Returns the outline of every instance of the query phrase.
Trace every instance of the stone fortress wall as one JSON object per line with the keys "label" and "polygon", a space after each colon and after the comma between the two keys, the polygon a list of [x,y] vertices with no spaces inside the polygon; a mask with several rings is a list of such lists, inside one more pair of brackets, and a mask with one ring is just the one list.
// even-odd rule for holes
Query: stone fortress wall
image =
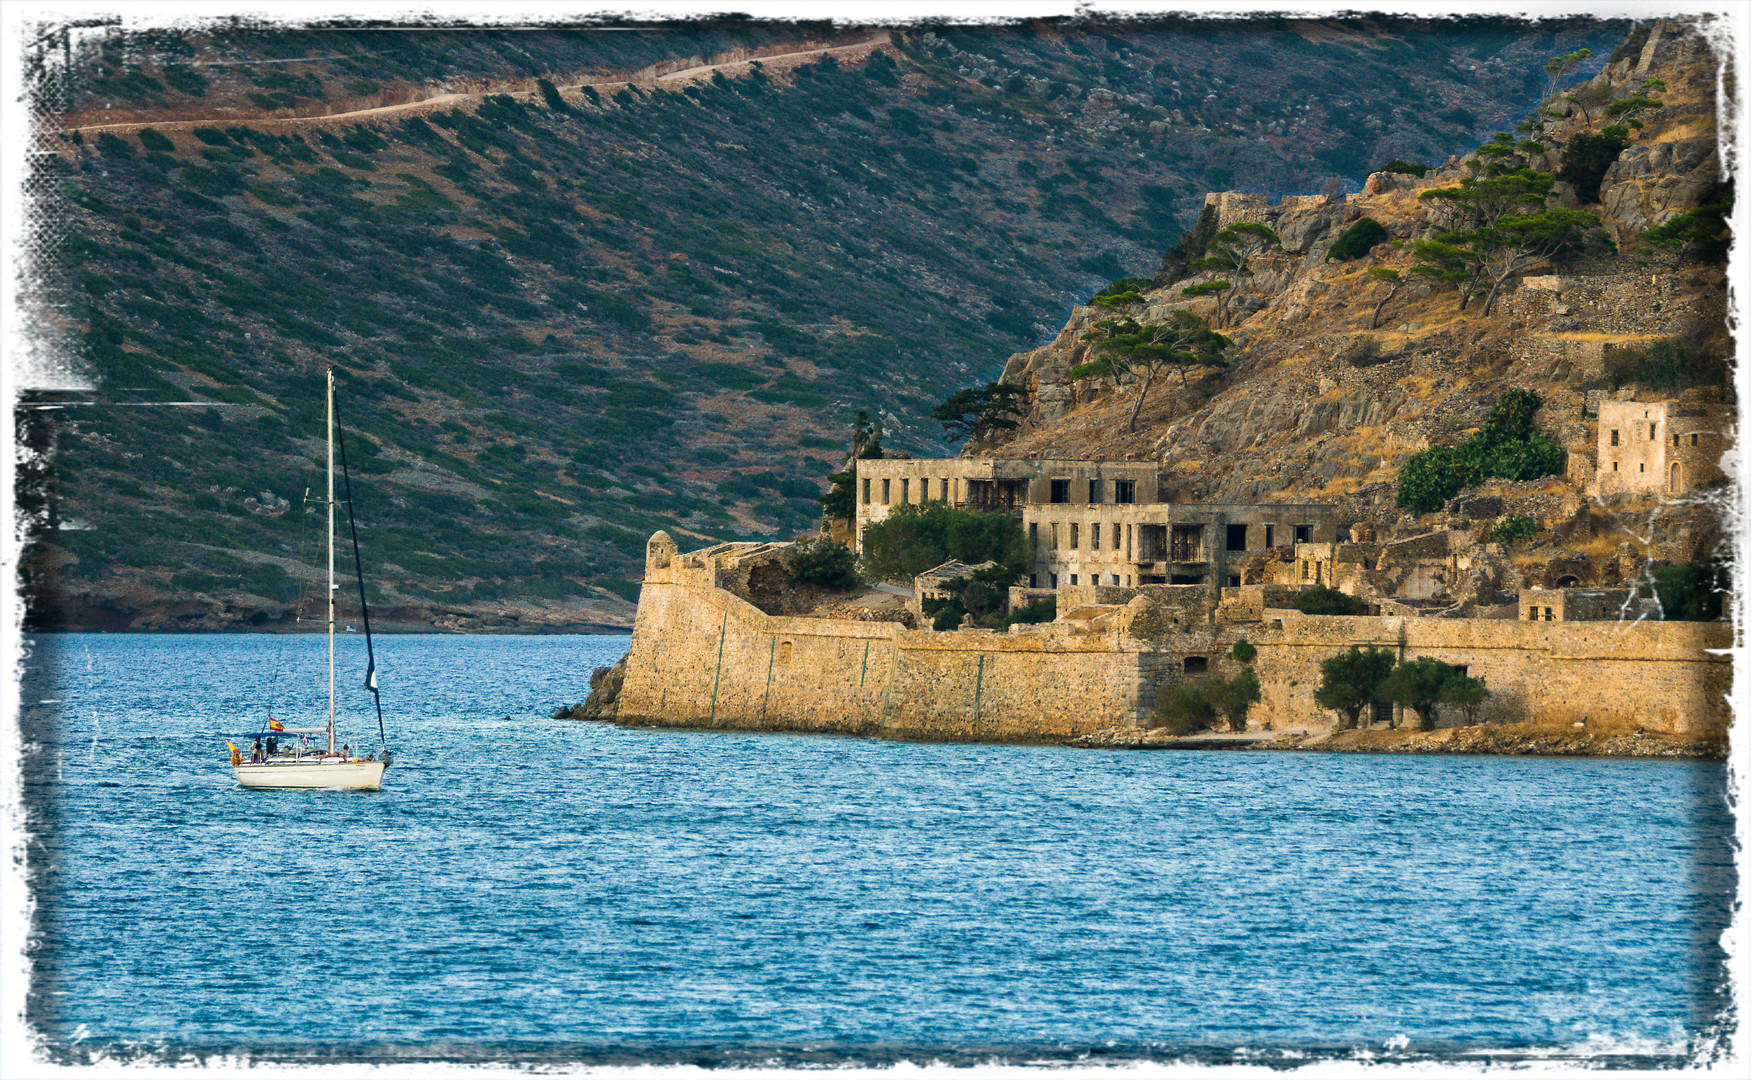
{"label": "stone fortress wall", "polygon": [[750,564],[781,558],[786,545],[728,544],[681,555],[666,533],[657,533],[648,546],[646,575],[619,705],[621,722],[667,726],[806,731],[923,739],[1055,742],[1097,732],[1152,728],[1155,687],[1191,675],[1232,673],[1232,643],[1244,637],[1255,647],[1264,700],[1250,711],[1249,726],[1329,728],[1335,716],[1312,703],[1321,661],[1355,644],[1391,648],[1399,657],[1433,656],[1485,678],[1492,694],[1483,711],[1488,719],[1635,726],[1654,732],[1720,735],[1727,729],[1730,662],[1731,628],[1723,623],[1688,623],[1421,618],[1414,615],[1308,616],[1282,605],[1288,593],[1276,584],[1222,588],[1216,605],[1202,586],[1063,590],[1060,621],[999,632],[908,630],[896,624],[768,615],[726,587],[751,578]]}
{"label": "stone fortress wall", "polygon": [[652,537],[619,707],[621,721],[667,726],[810,731],[905,738],[1010,741],[1057,740],[1098,730],[1137,727],[1142,678],[1137,651],[1125,649],[1113,630],[1055,623],[1013,635],[971,630],[944,632],[906,630],[898,624],[771,616],[721,586],[759,545],[730,544],[681,556],[665,532]]}

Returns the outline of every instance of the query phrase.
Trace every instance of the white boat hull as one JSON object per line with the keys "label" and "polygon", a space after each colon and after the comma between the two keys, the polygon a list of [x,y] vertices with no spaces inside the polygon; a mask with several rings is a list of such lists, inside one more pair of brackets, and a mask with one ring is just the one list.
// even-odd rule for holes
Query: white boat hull
{"label": "white boat hull", "polygon": [[242,763],[232,766],[238,783],[245,788],[305,788],[318,789],[379,790],[382,776],[388,763],[383,761],[347,761],[307,758],[289,762]]}

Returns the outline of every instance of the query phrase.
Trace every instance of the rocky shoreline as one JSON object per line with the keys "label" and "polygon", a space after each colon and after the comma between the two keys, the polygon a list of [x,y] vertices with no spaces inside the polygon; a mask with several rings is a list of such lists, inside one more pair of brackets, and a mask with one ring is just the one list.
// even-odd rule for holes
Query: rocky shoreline
{"label": "rocky shoreline", "polygon": [[1479,724],[1428,731],[1408,729],[1372,729],[1337,732],[1312,731],[1221,733],[1206,732],[1182,737],[1151,733],[1108,733],[1086,736],[1069,744],[1080,747],[1149,750],[1175,749],[1360,753],[1503,755],[1510,756],[1674,758],[1725,760],[1729,747],[1725,741],[1639,732],[1566,731],[1530,724]]}

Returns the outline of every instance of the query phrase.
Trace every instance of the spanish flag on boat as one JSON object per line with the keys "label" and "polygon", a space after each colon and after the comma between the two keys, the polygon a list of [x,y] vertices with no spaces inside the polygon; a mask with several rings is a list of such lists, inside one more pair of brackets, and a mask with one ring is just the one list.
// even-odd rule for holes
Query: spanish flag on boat
{"label": "spanish flag on boat", "polygon": [[268,721],[269,729],[277,732],[285,730],[283,723],[269,716]]}
{"label": "spanish flag on boat", "polygon": [[231,764],[234,766],[241,764],[241,753],[238,747],[227,739],[227,745],[230,749],[231,757]]}

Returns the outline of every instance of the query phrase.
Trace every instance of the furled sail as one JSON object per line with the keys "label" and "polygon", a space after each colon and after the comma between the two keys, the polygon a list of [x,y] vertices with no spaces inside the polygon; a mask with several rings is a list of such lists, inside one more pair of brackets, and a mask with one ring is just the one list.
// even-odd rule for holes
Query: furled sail
{"label": "furled sail", "polygon": [[343,427],[340,422],[338,390],[333,395],[335,414],[335,432],[341,467],[347,518],[351,538],[367,655],[365,686],[372,694],[378,720],[381,744],[385,760],[389,757],[377,680],[368,603],[365,592],[354,508],[350,487],[350,474],[348,470]]}

